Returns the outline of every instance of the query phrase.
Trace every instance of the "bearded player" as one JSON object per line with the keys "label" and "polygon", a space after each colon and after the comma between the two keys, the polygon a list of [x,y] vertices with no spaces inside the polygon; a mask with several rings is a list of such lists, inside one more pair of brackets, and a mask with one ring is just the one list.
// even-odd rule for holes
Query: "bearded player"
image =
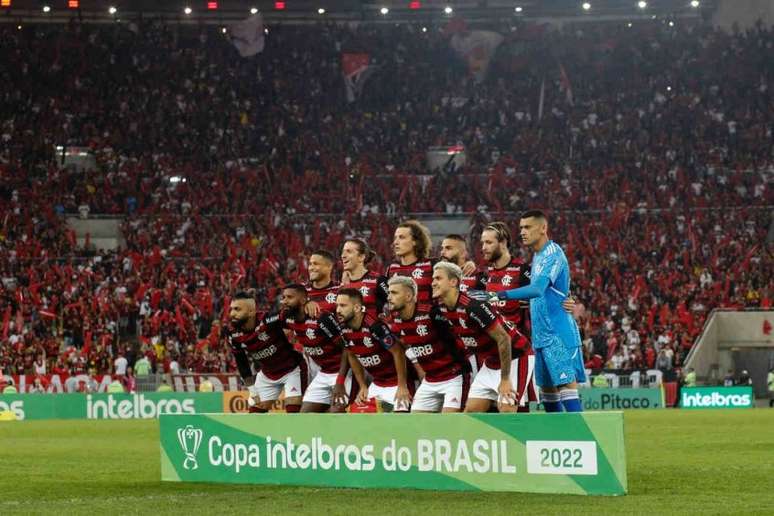
{"label": "bearded player", "polygon": [[417,304],[417,288],[413,279],[403,276],[395,276],[389,280],[389,305],[393,314],[389,324],[391,330],[407,351],[411,350],[425,374],[412,402],[411,412],[459,412],[464,405],[470,383],[470,375],[467,370],[465,360],[457,347],[456,338],[448,321],[441,313],[437,305]]}
{"label": "bearded player", "polygon": [[367,391],[358,393],[357,402],[363,404],[369,399],[374,399],[381,404],[384,411],[405,412],[409,410],[411,395],[407,385],[406,357],[401,346],[385,323],[367,314],[364,309],[362,295],[357,289],[342,288],[337,297],[337,317],[342,326],[342,333],[346,348],[352,355],[372,377],[372,382]]}
{"label": "bearded player", "polygon": [[[302,412],[343,412],[356,393],[353,389],[353,376],[350,370],[350,361],[341,336],[341,330],[333,314],[324,311],[317,319],[310,316],[304,310],[308,300],[307,290],[303,285],[289,284],[282,290],[281,305],[283,309],[280,319],[284,327],[292,331],[305,354],[319,369],[306,391],[303,399]],[[358,362],[353,367],[358,384],[362,390],[367,390],[363,371]]]}
{"label": "bearded player", "polygon": [[[252,412],[268,412],[279,398],[281,391],[285,391],[284,403],[286,412],[291,413],[299,412],[303,396],[307,383],[307,367],[302,355],[294,350],[282,330],[277,328],[278,315],[274,314],[259,319],[256,313],[256,306],[254,298],[246,292],[238,292],[229,306],[230,330],[228,337],[228,342],[236,360],[239,372],[250,394],[249,404]],[[250,357],[259,368],[257,373],[253,374],[250,364]]]}

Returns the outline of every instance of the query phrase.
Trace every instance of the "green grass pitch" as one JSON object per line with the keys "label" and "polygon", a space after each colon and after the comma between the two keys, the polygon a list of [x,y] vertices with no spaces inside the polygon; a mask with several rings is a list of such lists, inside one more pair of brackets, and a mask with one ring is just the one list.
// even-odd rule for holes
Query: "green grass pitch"
{"label": "green grass pitch", "polygon": [[774,410],[758,409],[724,411],[628,411],[625,416],[629,495],[615,498],[500,493],[455,493],[406,490],[372,490],[185,484],[159,482],[158,421],[57,421],[0,423],[0,515],[49,513],[66,514],[173,514],[344,514],[351,516],[362,514],[482,514],[558,514],[566,516],[581,514],[774,514]]}

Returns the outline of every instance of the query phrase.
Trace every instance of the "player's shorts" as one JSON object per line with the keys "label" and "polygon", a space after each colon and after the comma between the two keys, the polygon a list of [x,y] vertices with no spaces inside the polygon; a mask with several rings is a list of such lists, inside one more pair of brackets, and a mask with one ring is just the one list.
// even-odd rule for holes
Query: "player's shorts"
{"label": "player's shorts", "polygon": [[393,405],[393,411],[408,411],[410,406],[404,405],[397,406],[395,399],[398,387],[397,386],[379,386],[372,382],[369,387],[368,392],[368,398]]}
{"label": "player's shorts", "polygon": [[269,378],[260,370],[256,376],[255,385],[259,398],[262,402],[269,401],[276,401],[284,388],[286,398],[302,396],[307,386],[307,376],[305,367],[297,366],[297,367],[277,380],[273,380]]}
{"label": "player's shorts", "polygon": [[[493,401],[497,401],[499,397],[499,386],[501,379],[501,374],[499,369],[491,369],[485,363],[474,378],[468,394],[468,399],[485,399]],[[517,391],[520,396],[517,402],[517,406],[526,406],[529,400],[528,390],[527,386],[534,371],[535,357],[531,355],[522,358],[521,360],[526,361],[526,368],[519,368],[519,359],[513,359],[511,363],[510,378],[513,389]],[[520,382],[519,373],[521,369],[526,369],[526,372],[522,371],[523,382]],[[522,391],[517,390],[520,383],[525,386]]]}
{"label": "player's shorts", "polygon": [[[334,373],[326,373],[321,371],[317,373],[314,379],[307,388],[303,398],[303,403],[315,403],[328,405],[332,405],[332,392],[335,385],[338,374]],[[345,381],[345,390],[350,400],[351,399],[352,379],[351,369],[347,374]]]}
{"label": "player's shorts", "polygon": [[467,359],[470,365],[471,377],[472,378],[474,378],[477,374],[480,368],[477,356],[473,354],[469,356],[468,355]]}
{"label": "player's shorts", "polygon": [[538,385],[542,387],[554,387],[576,382],[582,383],[586,381],[586,377],[581,349],[580,347],[568,348],[557,338],[555,342],[545,347],[535,349],[535,376]]}
{"label": "player's shorts", "polygon": [[468,386],[463,374],[449,380],[438,382],[430,382],[426,380],[422,381],[413,398],[412,407],[412,412],[416,411],[433,412],[440,412],[442,408],[461,409],[465,402],[466,394],[465,390]]}

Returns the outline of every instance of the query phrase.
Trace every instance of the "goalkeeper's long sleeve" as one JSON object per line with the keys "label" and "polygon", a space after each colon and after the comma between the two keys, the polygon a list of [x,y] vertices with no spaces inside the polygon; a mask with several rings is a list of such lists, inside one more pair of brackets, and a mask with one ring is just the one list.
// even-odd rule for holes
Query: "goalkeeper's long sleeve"
{"label": "goalkeeper's long sleeve", "polygon": [[549,278],[545,276],[538,276],[529,285],[515,289],[497,292],[498,299],[505,300],[525,300],[543,296],[549,285]]}

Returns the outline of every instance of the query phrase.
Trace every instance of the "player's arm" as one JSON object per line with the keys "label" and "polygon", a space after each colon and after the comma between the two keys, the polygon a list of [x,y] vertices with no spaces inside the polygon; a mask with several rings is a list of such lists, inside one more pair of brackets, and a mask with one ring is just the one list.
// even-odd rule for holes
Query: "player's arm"
{"label": "player's arm", "polygon": [[516,398],[510,378],[512,357],[511,346],[511,338],[500,323],[496,323],[487,330],[488,335],[497,342],[498,352],[499,353],[501,378],[498,390],[500,397],[500,402],[507,405],[514,405]]}
{"label": "player's arm", "polygon": [[498,390],[501,404],[514,405],[516,397],[510,379],[512,354],[511,356],[511,341],[510,336],[503,327],[500,316],[489,304],[481,302],[475,302],[468,307],[467,312],[471,319],[496,342],[500,359],[501,369],[501,378]]}
{"label": "player's arm", "polygon": [[405,352],[402,345],[400,345],[394,335],[385,323],[380,321],[371,326],[371,331],[378,340],[382,346],[392,354],[398,379],[398,386],[395,399],[396,405],[403,404],[407,407],[411,401],[411,396],[407,386],[407,376]]}
{"label": "player's arm", "polygon": [[385,307],[387,306],[389,289],[388,286],[388,279],[384,276],[379,276],[377,280],[377,285],[375,294],[376,302],[377,313],[381,314],[386,312]]}
{"label": "player's arm", "polygon": [[530,284],[519,288],[505,291],[500,291],[497,295],[499,299],[510,300],[522,300],[535,298],[543,296],[550,285],[557,279],[561,269],[561,263],[554,254],[545,258],[540,268],[540,272],[530,279]]}
{"label": "player's arm", "polygon": [[440,341],[462,367],[463,371],[470,372],[470,363],[464,357],[460,351],[460,348],[457,344],[457,339],[453,332],[450,322],[443,315],[437,305],[433,305],[430,315],[433,327]]}

